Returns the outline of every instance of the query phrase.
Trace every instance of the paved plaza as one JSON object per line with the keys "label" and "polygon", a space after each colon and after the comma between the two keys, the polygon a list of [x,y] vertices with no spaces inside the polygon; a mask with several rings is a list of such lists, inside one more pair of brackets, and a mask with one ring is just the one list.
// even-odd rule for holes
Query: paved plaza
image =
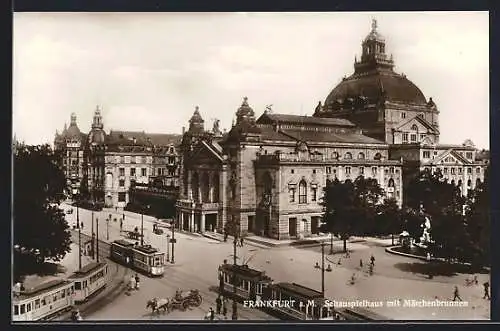
{"label": "paved plaza", "polygon": [[[380,244],[368,242],[348,243],[348,247],[352,252],[349,259],[340,254],[329,255],[329,244],[325,248],[327,261],[326,265],[330,264],[334,271],[325,273],[325,290],[327,298],[345,301],[359,300],[382,301],[384,306],[372,310],[390,319],[473,320],[489,320],[490,302],[483,299],[482,283],[489,278],[489,274],[478,274],[479,285],[466,287],[465,278],[473,276],[464,274],[438,275],[429,280],[420,270],[425,262],[388,253]],[[210,307],[215,307],[216,293],[212,290],[217,284],[217,269],[224,259],[232,261],[233,244],[230,238],[226,243],[196,235],[176,232],[175,263],[167,265],[164,277],[160,279],[153,279],[142,276],[141,290],[130,295],[122,295],[111,304],[86,318],[99,320],[114,319],[202,319]],[[276,281],[294,282],[319,290],[321,289],[321,275],[319,270],[313,267],[316,262],[321,263],[320,247],[294,247],[290,246],[266,248],[246,244],[237,248],[238,263],[246,262],[250,267],[261,270]],[[202,306],[186,312],[175,311],[167,315],[153,315],[145,309],[147,300],[153,297],[172,297],[177,289],[187,290],[192,289],[199,289],[204,299]],[[459,287],[461,298],[469,303],[467,307],[428,308],[388,307],[384,302],[398,299],[452,300],[454,285]],[[152,234],[152,217],[144,216],[144,227],[145,241],[166,252],[166,235],[159,236]],[[106,241],[106,228],[104,220],[111,212],[118,217],[122,212],[103,211],[94,213],[94,217],[100,218],[99,238]],[[261,311],[247,309],[242,310],[240,305],[240,319],[272,319]],[[141,215],[125,212],[126,217],[123,227],[132,230],[136,226],[141,227]],[[90,234],[91,211],[80,209],[79,218],[84,224],[83,233]],[[118,221],[109,224],[109,241],[122,238]],[[367,264],[372,253],[376,259],[374,275],[368,277]],[[354,273],[357,279],[354,285],[347,285],[348,281]],[[335,251],[340,251],[343,243],[335,240]],[[360,258],[364,261],[363,269],[358,268]],[[68,221],[77,214],[67,215]]]}

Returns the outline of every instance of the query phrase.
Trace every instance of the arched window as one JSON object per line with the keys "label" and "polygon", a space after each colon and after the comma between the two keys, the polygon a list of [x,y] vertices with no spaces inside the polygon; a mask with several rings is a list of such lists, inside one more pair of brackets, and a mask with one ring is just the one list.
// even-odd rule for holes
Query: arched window
{"label": "arched window", "polygon": [[479,178],[477,178],[476,181],[476,187],[478,187],[481,183],[481,179]]}
{"label": "arched window", "polygon": [[414,123],[411,127],[411,130],[414,131],[418,131],[418,126],[415,124]]}
{"label": "arched window", "polygon": [[301,180],[299,184],[299,202],[300,204],[304,204],[307,203],[307,185],[305,181],[306,180]]}
{"label": "arched window", "polygon": [[395,183],[393,179],[394,178],[390,178],[388,183],[388,187],[395,187]]}
{"label": "arched window", "polygon": [[374,157],[374,160],[381,160],[382,156],[380,153],[376,153]]}
{"label": "arched window", "polygon": [[470,178],[467,182],[467,187],[471,187],[472,183],[471,179]]}
{"label": "arched window", "polygon": [[348,153],[345,153],[344,159],[352,159],[352,154],[350,152],[346,152]]}
{"label": "arched window", "polygon": [[364,160],[365,158],[365,154],[361,152],[358,154],[358,159],[360,160]]}

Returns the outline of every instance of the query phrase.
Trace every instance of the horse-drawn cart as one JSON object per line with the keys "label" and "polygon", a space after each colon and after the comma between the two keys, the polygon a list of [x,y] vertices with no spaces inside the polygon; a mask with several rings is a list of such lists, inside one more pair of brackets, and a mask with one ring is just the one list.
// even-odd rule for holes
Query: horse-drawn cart
{"label": "horse-drawn cart", "polygon": [[154,298],[148,301],[146,308],[151,308],[154,314],[155,311],[159,313],[161,308],[165,312],[169,313],[172,309],[179,309],[184,311],[190,307],[199,307],[202,302],[202,297],[199,293],[199,290],[194,289],[186,292],[179,291],[181,290],[176,291],[175,296],[169,299],[164,299]]}
{"label": "horse-drawn cart", "polygon": [[198,290],[191,290],[187,292],[177,291],[175,296],[170,299],[170,303],[171,309],[180,309],[184,311],[191,306],[198,307],[202,304],[202,296],[200,295]]}

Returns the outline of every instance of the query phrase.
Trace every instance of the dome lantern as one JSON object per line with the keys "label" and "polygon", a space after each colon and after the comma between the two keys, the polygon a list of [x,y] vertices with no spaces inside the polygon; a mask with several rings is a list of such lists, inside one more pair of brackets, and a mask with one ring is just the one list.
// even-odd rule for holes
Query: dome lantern
{"label": "dome lantern", "polygon": [[355,68],[355,72],[364,72],[371,71],[374,69],[384,69],[392,71],[393,67],[394,67],[393,60],[387,56],[385,47],[386,47],[385,39],[377,30],[377,19],[372,19],[372,29],[362,43],[362,52],[361,59],[359,62],[355,60],[354,66]]}
{"label": "dome lantern", "polygon": [[204,121],[200,114],[199,110],[199,106],[196,106],[193,114],[189,121],[189,131],[193,132],[194,131],[200,132],[204,131]]}

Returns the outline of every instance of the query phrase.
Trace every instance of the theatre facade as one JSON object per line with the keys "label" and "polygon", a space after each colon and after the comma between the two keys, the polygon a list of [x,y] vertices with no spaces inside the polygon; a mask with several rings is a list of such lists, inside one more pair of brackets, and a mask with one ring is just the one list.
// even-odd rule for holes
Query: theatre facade
{"label": "theatre facade", "polygon": [[439,145],[439,110],[432,98],[427,99],[418,87],[404,75],[395,72],[393,58],[386,53],[385,39],[377,32],[377,23],[373,20],[372,29],[363,41],[361,58],[355,60],[353,74],[344,78],[316,108],[311,117],[277,113],[267,110],[257,118],[246,97],[236,112],[236,121],[228,133],[221,133],[217,121],[212,130],[206,130],[204,121],[197,107],[183,136],[180,148],[180,197],[176,205],[177,226],[187,231],[223,231],[228,224],[238,224],[240,232],[282,239],[306,237],[317,234],[322,212],[320,202],[327,179],[353,180],[360,176],[377,179],[387,197],[393,197],[402,205],[405,183],[422,169],[440,170],[447,180],[458,185],[465,194],[483,180],[487,161],[479,158],[474,144],[468,140],[461,145]]}

